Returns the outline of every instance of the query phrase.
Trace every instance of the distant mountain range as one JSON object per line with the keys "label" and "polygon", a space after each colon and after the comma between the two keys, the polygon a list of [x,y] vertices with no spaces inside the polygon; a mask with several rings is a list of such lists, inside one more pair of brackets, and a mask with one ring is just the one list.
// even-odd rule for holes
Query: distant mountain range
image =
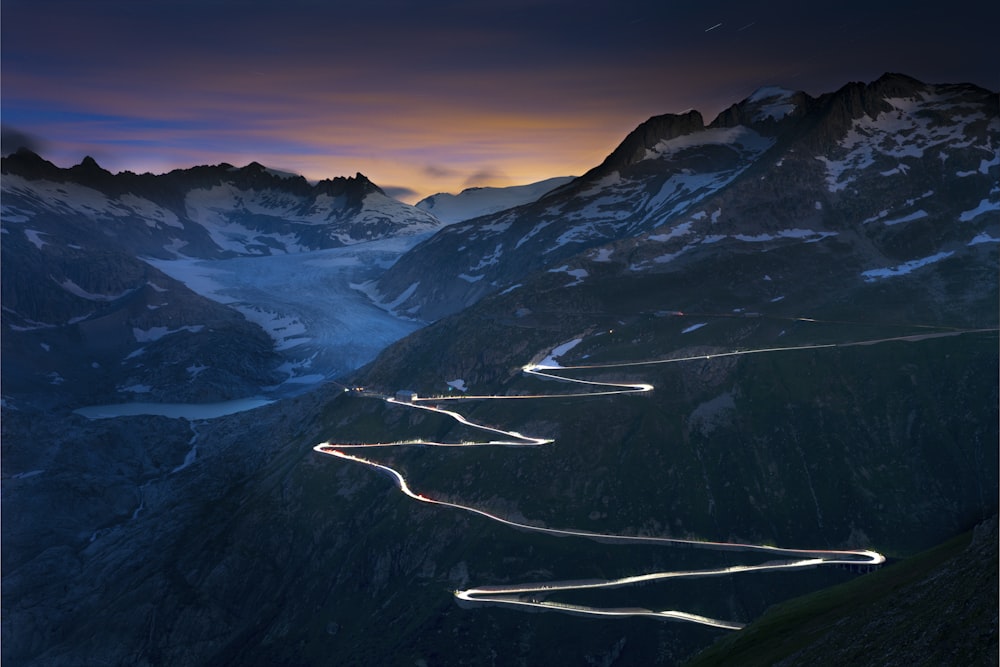
{"label": "distant mountain range", "polygon": [[[4,371],[4,389],[12,394],[30,391],[41,401],[125,401],[138,398],[181,401],[226,399],[257,393],[261,387],[278,385],[284,377],[275,369],[287,361],[268,349],[269,341],[258,326],[230,308],[221,306],[160,271],[172,260],[248,258],[304,253],[403,237],[420,238],[455,220],[528,202],[569,179],[559,178],[525,186],[471,189],[458,195],[438,194],[413,207],[387,196],[362,174],[309,183],[302,177],[252,163],[240,169],[227,164],[176,170],[162,175],[107,172],[89,157],[70,169],[62,169],[25,149],[2,159],[4,238],[3,320],[9,331],[4,348],[12,353]],[[377,261],[387,262],[384,251]]]}
{"label": "distant mountain range", "polygon": [[23,149],[3,160],[5,221],[20,225],[36,246],[48,235],[66,242],[93,242],[85,235],[100,231],[102,245],[139,255],[165,259],[181,257],[210,258],[289,253],[348,245],[399,234],[415,234],[430,231],[441,225],[435,217],[389,197],[360,173],[350,178],[340,177],[311,184],[303,177],[271,170],[255,162],[239,169],[227,164],[178,170],[161,175],[106,172],[91,157],[68,169],[62,169]]}
{"label": "distant mountain range", "polygon": [[363,175],[308,183],[303,177],[273,171],[255,163],[239,168],[225,164],[172,171],[162,175],[111,174],[89,158],[68,169],[59,168],[35,154],[23,150],[3,159],[3,257],[4,391],[10,395],[28,392],[41,401],[112,402],[134,398],[182,401],[227,399],[258,393],[261,387],[280,383],[279,359],[263,331],[239,313],[195,293],[145,260],[212,259],[282,255],[348,246],[385,238],[425,234],[442,226],[432,215],[387,196]]}
{"label": "distant mountain range", "polygon": [[[451,591],[475,585],[620,578],[650,571],[731,567],[729,552],[619,545],[523,532],[447,506],[429,506],[400,496],[390,477],[312,451],[316,443],[421,443],[365,449],[365,458],[403,471],[416,494],[482,509],[532,526],[814,549],[875,549],[898,561],[993,518],[997,512],[1000,282],[1000,95],[973,85],[923,84],[901,74],[815,97],[779,88],[763,88],[706,124],[698,112],[658,116],[641,123],[604,161],[577,179],[515,190],[436,195],[414,208],[390,199],[362,175],[312,184],[258,165],[197,167],[159,176],[109,173],[90,160],[63,170],[26,151],[3,159],[2,282],[3,658],[13,664],[680,664],[729,631],[632,618],[603,623],[571,615],[456,604]],[[252,411],[206,420],[143,416],[91,420],[70,411],[79,405],[130,400],[204,402],[251,396],[287,377],[287,349],[301,334],[285,317],[279,338],[247,319],[257,293],[265,310],[283,306],[280,292],[260,293],[275,258],[316,285],[296,285],[298,304],[317,300],[314,327],[343,329],[331,348],[365,339],[367,358],[333,381]],[[748,623],[782,600],[849,580],[866,592],[865,578],[844,568],[801,568],[591,592],[538,594],[570,611],[573,604],[674,609]],[[996,640],[944,623],[952,608],[977,620],[996,618],[995,587],[938,588],[911,610],[886,598],[821,640],[822,654],[856,657],[916,626],[935,641],[935,654],[994,657]],[[483,435],[442,415],[382,401],[403,388],[443,403],[457,395],[510,397],[447,403],[474,421],[553,442],[537,447],[432,447],[428,442],[466,443]],[[653,385],[642,395],[542,398],[566,387],[522,372],[541,360],[575,367],[580,378]],[[214,300],[221,290],[179,280],[191,258],[249,276],[236,304]],[[995,553],[979,540],[946,575],[996,568]],[[357,301],[386,317],[378,331]],[[934,580],[930,565],[907,582]]]}
{"label": "distant mountain range", "polygon": [[503,187],[478,187],[465,189],[460,194],[439,193],[425,198],[416,203],[416,207],[430,212],[443,223],[449,224],[498,212],[533,202],[550,191],[571,181],[573,177],[555,177],[527,185]]}

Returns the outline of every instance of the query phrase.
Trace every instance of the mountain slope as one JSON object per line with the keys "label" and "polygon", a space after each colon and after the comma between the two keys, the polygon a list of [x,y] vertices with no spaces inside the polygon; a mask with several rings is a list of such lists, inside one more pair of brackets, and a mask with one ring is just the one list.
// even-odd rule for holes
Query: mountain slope
{"label": "mountain slope", "polygon": [[441,225],[433,216],[389,197],[361,174],[309,184],[303,177],[275,172],[255,162],[239,169],[227,164],[197,167],[159,175],[106,172],[89,157],[73,168],[61,169],[24,150],[3,159],[4,219],[27,235],[51,235],[69,242],[101,231],[105,243],[136,255],[168,259],[182,257],[211,258],[295,252],[335,247],[396,235],[424,233]]}
{"label": "mountain slope", "polygon": [[543,269],[586,274],[582,253],[592,247],[591,262],[624,256],[638,271],[652,264],[683,263],[683,256],[726,238],[764,250],[776,243],[849,243],[872,279],[916,268],[947,256],[960,256],[977,244],[998,242],[1000,116],[996,94],[968,85],[928,85],[900,75],[887,75],[870,85],[852,84],[815,100],[801,93],[765,89],[725,111],[706,128],[697,112],[656,117],[641,125],[598,167],[532,204],[446,228],[402,258],[377,284],[385,300],[397,302],[399,311],[430,320],[460,310],[488,294],[514,288],[525,275]]}
{"label": "mountain slope", "polygon": [[288,361],[276,353],[274,341],[240,312],[199,295],[150,264],[152,260],[190,259],[261,258],[422,234],[441,226],[433,216],[389,198],[363,176],[325,180],[311,186],[302,177],[275,172],[255,163],[239,169],[226,165],[196,167],[161,175],[111,174],[89,158],[69,169],[61,169],[30,152],[22,151],[3,159],[2,311],[5,396],[56,405],[79,405],[136,400],[199,402],[223,400],[255,394],[288,378],[279,368]]}
{"label": "mountain slope", "polygon": [[444,223],[449,224],[494,213],[511,208],[533,202],[548,192],[569,182],[573,177],[555,177],[538,182],[520,186],[500,187],[481,187],[469,188],[456,195],[448,193],[439,193],[425,198],[417,203],[415,207],[428,211]]}
{"label": "mountain slope", "polygon": [[[724,113],[706,130],[694,115],[651,122],[591,173],[526,206],[447,228],[413,251],[424,267],[413,297],[425,297],[459,267],[461,243],[496,257],[480,269],[499,285],[400,305],[420,313],[473,302],[398,341],[343,382],[242,414],[201,422],[145,417],[101,421],[4,406],[2,454],[4,485],[3,652],[17,664],[679,664],[729,631],[686,623],[629,617],[606,622],[564,613],[523,613],[509,607],[456,604],[454,590],[478,586],[620,578],[660,571],[737,567],[730,575],[654,582],[603,591],[539,592],[553,604],[676,610],[747,624],[783,600],[861,577],[841,567],[741,573],[738,566],[774,559],[735,551],[620,544],[520,530],[428,499],[478,508],[528,525],[624,535],[749,543],[807,549],[875,549],[893,559],[913,555],[996,514],[998,479],[998,246],[996,113],[984,101],[997,97],[966,86],[923,86],[901,76],[814,99],[768,88]],[[500,439],[437,413],[381,400],[402,388],[490,427],[554,441],[540,446],[431,447],[431,443]],[[581,380],[653,385],[637,395],[560,396],[587,389],[524,374],[525,365],[544,361]],[[312,450],[318,444],[397,443],[350,452],[399,471],[421,502],[400,494],[393,476]],[[537,211],[562,210],[517,249]],[[587,227],[590,206],[604,195],[606,225]],[[572,233],[550,258],[541,256],[563,233]]]}
{"label": "mountain slope", "polygon": [[759,665],[785,665],[830,663],[864,665],[960,664],[997,664],[996,592],[997,588],[997,526],[995,517],[959,537],[877,573],[832,589],[777,606],[743,632],[724,638],[689,663],[688,667],[724,664]]}

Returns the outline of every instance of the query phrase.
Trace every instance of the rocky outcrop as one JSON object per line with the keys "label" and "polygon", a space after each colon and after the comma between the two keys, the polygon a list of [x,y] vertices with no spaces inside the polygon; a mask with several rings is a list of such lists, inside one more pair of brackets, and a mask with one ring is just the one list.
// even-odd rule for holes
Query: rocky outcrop
{"label": "rocky outcrop", "polygon": [[666,114],[652,117],[638,126],[625,139],[599,166],[587,173],[584,177],[594,179],[626,168],[646,158],[646,153],[660,142],[699,132],[705,129],[703,118],[698,111],[692,110],[682,114]]}

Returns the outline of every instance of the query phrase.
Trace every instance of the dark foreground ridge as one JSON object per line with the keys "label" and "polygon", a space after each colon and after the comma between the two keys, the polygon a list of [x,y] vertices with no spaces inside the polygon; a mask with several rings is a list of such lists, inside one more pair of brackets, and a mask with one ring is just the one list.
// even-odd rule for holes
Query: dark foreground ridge
{"label": "dark foreground ridge", "polygon": [[998,524],[996,516],[939,546],[851,582],[775,606],[737,635],[723,638],[689,662],[684,667],[708,667],[714,665],[739,665],[751,667],[835,664],[889,667],[906,667],[912,665],[996,665],[998,661],[997,593],[998,587]]}

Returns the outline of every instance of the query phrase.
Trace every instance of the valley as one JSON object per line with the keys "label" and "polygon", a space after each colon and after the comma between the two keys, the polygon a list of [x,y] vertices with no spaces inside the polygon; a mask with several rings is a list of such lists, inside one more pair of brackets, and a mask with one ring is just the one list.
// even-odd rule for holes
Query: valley
{"label": "valley", "polygon": [[[839,656],[869,651],[919,613],[871,582],[898,563],[996,519],[998,485],[1000,166],[998,94],[969,84],[928,84],[892,73],[817,96],[775,87],[761,88],[707,121],[696,111],[655,116],[637,125],[604,160],[579,177],[435,195],[412,207],[361,175],[314,181],[257,164],[198,166],[162,174],[110,173],[90,158],[64,169],[25,149],[3,157],[2,252],[2,622],[3,659],[22,665],[512,664],[678,665],[715,643],[747,633],[776,605],[846,583],[881,611],[825,616],[815,644]],[[925,566],[919,576],[953,582],[920,604],[932,621],[919,627],[955,655],[984,655],[997,630],[938,630],[947,619],[995,617],[995,547],[978,538],[958,565]],[[857,627],[870,645],[845,648],[836,628]],[[777,636],[799,628],[793,613]]]}
{"label": "valley", "polygon": [[362,243],[340,248],[299,253],[215,260],[173,260],[152,262],[158,269],[185,284],[193,291],[236,310],[268,333],[283,361],[277,370],[286,376],[276,385],[262,388],[268,395],[277,396],[304,391],[354,370],[369,362],[385,347],[420,327],[421,322],[393,314],[375,304],[363,291],[363,286],[379,275],[401,255],[424,237],[416,235]]}
{"label": "valley", "polygon": [[[615,369],[699,361],[754,354],[765,354],[871,345],[903,341],[911,343],[966,334],[996,334],[1000,329],[950,330],[856,341],[718,352],[708,355],[639,361],[562,366],[555,360],[582,342],[579,338],[554,348],[540,364],[528,364],[521,369],[525,374],[602,390],[583,393],[565,393],[415,397],[401,398],[373,396],[390,404],[446,415],[460,424],[507,438],[485,441],[437,442],[424,439],[376,443],[346,443],[324,442],[313,447],[317,452],[364,465],[389,474],[403,494],[418,502],[472,513],[516,529],[559,537],[585,538],[605,544],[635,545],[639,544],[764,553],[772,556],[795,557],[799,560],[765,562],[754,565],[733,565],[716,569],[643,573],[604,581],[555,581],[487,586],[455,591],[454,596],[466,604],[507,605],[516,608],[535,608],[586,616],[644,616],[685,621],[720,628],[739,630],[744,625],[675,610],[656,611],[638,608],[599,608],[538,599],[567,591],[617,588],[666,579],[724,576],[761,571],[790,570],[828,565],[879,566],[887,560],[882,554],[869,550],[850,551],[784,548],[762,544],[749,544],[663,537],[601,533],[586,530],[553,528],[510,520],[480,509],[452,501],[439,500],[414,491],[405,477],[397,469],[344,451],[404,447],[452,447],[471,448],[495,446],[530,447],[554,445],[555,440],[524,435],[518,432],[472,422],[456,412],[442,408],[439,404],[472,401],[560,399],[623,395],[653,391],[653,385],[587,380],[563,374],[596,369]],[[797,317],[788,319],[817,323],[815,318]]]}

